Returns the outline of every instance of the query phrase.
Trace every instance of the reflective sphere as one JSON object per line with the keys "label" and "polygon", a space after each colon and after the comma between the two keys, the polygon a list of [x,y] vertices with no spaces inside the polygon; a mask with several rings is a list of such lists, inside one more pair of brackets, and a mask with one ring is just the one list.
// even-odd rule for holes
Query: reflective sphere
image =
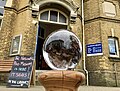
{"label": "reflective sphere", "polygon": [[45,60],[49,67],[53,69],[54,70],[64,70],[71,69],[75,68],[75,67],[79,61],[79,60],[81,57],[82,49],[81,44],[79,40],[75,34],[67,30],[60,30],[55,32],[54,32],[48,36],[48,37],[45,41],[43,47],[43,55]]}

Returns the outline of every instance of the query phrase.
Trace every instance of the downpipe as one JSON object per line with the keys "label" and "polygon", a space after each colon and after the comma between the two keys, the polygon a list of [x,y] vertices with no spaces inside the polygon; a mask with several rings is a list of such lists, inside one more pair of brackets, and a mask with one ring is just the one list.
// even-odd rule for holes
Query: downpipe
{"label": "downpipe", "polygon": [[84,23],[84,2],[83,1],[85,0],[80,1],[82,2],[82,7],[81,5],[82,13],[82,27],[83,37],[82,35],[83,41],[83,59],[84,65],[83,63],[83,68],[86,74],[86,84],[88,87],[89,83],[88,70],[86,68],[86,64],[85,51],[86,53],[85,48],[85,36]]}

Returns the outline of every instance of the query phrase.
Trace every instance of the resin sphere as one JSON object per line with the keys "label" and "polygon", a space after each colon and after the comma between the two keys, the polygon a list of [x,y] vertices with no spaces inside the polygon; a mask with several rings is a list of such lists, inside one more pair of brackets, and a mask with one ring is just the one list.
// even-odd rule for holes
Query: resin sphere
{"label": "resin sphere", "polygon": [[81,57],[81,55],[82,49],[81,44],[78,38],[74,33],[67,30],[59,30],[57,31],[56,31],[50,34],[46,40],[45,41],[43,47],[43,55],[45,60],[49,67],[53,69],[54,70],[64,70],[71,69],[75,68],[75,67],[79,61]]}

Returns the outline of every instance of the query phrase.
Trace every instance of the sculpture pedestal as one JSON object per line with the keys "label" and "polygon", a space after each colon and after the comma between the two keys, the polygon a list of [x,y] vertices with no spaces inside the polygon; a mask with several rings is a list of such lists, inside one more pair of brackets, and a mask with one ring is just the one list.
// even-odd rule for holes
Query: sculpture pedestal
{"label": "sculpture pedestal", "polygon": [[45,87],[46,91],[77,91],[77,90],[79,86],[85,79],[85,75],[83,73],[79,72],[72,71],[66,70],[68,71],[61,71],[54,70],[50,71],[40,74],[38,78],[42,85]]}

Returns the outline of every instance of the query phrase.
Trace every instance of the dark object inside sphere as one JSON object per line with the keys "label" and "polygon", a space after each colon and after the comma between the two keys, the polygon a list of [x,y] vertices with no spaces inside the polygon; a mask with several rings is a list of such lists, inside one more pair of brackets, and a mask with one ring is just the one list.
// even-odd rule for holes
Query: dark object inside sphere
{"label": "dark object inside sphere", "polygon": [[60,30],[55,32],[54,32],[48,36],[48,37],[44,43],[43,50],[43,55],[45,60],[49,67],[55,70],[64,70],[71,69],[75,68],[75,67],[79,61],[80,57],[81,59],[81,55],[82,49],[81,44],[79,40],[75,34],[67,30]]}

